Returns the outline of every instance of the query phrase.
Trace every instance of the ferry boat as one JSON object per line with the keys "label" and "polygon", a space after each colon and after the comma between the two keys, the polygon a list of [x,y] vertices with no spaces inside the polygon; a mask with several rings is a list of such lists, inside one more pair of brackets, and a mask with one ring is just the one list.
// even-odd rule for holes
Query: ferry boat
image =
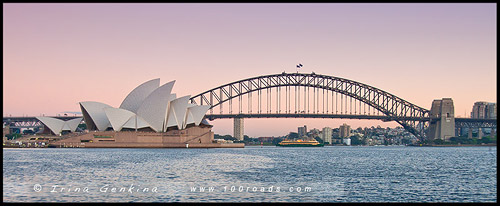
{"label": "ferry boat", "polygon": [[288,147],[322,147],[325,145],[315,140],[304,140],[298,139],[300,140],[284,140],[277,144],[277,146]]}

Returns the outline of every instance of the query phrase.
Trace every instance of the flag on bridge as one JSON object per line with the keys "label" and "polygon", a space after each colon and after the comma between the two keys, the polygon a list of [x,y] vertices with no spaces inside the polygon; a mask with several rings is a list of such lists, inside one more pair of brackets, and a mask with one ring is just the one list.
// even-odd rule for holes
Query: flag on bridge
{"label": "flag on bridge", "polygon": [[303,65],[299,63],[300,64],[296,65],[297,69],[297,74],[298,72],[298,71],[302,66],[303,68]]}

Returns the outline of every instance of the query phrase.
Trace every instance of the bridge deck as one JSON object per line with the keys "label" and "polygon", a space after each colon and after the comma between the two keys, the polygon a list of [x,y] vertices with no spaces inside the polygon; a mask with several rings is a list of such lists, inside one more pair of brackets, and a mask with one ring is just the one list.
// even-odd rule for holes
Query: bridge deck
{"label": "bridge deck", "polygon": [[418,121],[429,121],[431,118],[409,117],[395,117],[375,115],[360,115],[338,114],[311,114],[297,113],[288,114],[290,113],[278,114],[270,114],[264,113],[266,114],[207,114],[206,117],[211,120],[217,119],[234,118],[329,118],[352,119],[371,119],[387,121],[403,120]]}

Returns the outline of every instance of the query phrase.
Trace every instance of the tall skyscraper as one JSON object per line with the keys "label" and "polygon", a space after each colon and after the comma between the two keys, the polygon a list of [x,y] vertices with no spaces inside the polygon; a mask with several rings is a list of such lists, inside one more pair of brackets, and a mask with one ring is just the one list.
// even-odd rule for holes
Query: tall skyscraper
{"label": "tall skyscraper", "polygon": [[497,106],[496,103],[488,103],[488,105],[486,107],[486,115],[487,117],[485,118],[492,119],[496,119],[497,115],[496,117],[497,110]]}
{"label": "tall skyscraper", "polygon": [[322,129],[322,133],[321,138],[324,142],[328,142],[328,143],[332,144],[332,128],[328,127],[326,127]]}
{"label": "tall skyscraper", "polygon": [[471,114],[471,118],[489,119],[493,119],[496,118],[496,103],[480,102],[475,102],[473,106]]}
{"label": "tall skyscraper", "polygon": [[350,126],[344,123],[344,124],[339,127],[340,132],[340,136],[341,138],[345,138],[350,136],[350,132],[351,132]]}
{"label": "tall skyscraper", "polygon": [[305,136],[306,136],[307,132],[307,126],[305,125],[302,127],[298,127],[298,137],[301,138]]}
{"label": "tall skyscraper", "polygon": [[243,118],[234,118],[234,138],[238,139],[239,140],[244,140],[244,125]]}
{"label": "tall skyscraper", "polygon": [[475,102],[473,106],[473,108],[471,114],[471,118],[479,118],[483,119],[486,118],[486,106],[489,104],[486,102]]}

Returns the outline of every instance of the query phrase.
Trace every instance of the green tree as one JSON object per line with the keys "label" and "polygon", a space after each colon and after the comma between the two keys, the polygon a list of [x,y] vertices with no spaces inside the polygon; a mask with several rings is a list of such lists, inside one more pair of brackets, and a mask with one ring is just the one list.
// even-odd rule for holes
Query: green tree
{"label": "green tree", "polygon": [[279,137],[278,138],[274,138],[272,142],[273,145],[277,145],[279,142],[283,141],[283,138]]}
{"label": "green tree", "polygon": [[22,135],[18,133],[14,133],[12,134],[8,134],[4,136],[6,136],[8,140],[14,140],[21,137]]}
{"label": "green tree", "polygon": [[79,124],[78,127],[79,128],[83,130],[86,130],[87,129],[87,125],[85,124]]}
{"label": "green tree", "polygon": [[434,138],[433,143],[437,145],[441,145],[445,143],[445,141],[441,139],[435,139]]}
{"label": "green tree", "polygon": [[460,143],[461,144],[477,144],[478,142],[478,140],[476,138],[470,139],[467,137],[452,137],[449,139],[451,144],[456,144]]}
{"label": "green tree", "polygon": [[491,139],[493,138],[487,137],[483,137],[477,142],[481,143],[485,143],[486,144],[496,142],[496,140]]}
{"label": "green tree", "polygon": [[411,140],[407,138],[403,138],[402,141],[403,144],[411,144]]}
{"label": "green tree", "polygon": [[290,132],[290,134],[288,136],[289,139],[295,139],[299,138],[298,135],[298,133],[292,132]]}
{"label": "green tree", "polygon": [[357,135],[352,136],[350,137],[351,141],[351,145],[364,145],[365,143],[364,139],[361,138]]}
{"label": "green tree", "polygon": [[245,135],[244,134],[244,139],[242,139],[246,142],[254,142],[259,140],[256,138],[250,138],[249,136]]}

